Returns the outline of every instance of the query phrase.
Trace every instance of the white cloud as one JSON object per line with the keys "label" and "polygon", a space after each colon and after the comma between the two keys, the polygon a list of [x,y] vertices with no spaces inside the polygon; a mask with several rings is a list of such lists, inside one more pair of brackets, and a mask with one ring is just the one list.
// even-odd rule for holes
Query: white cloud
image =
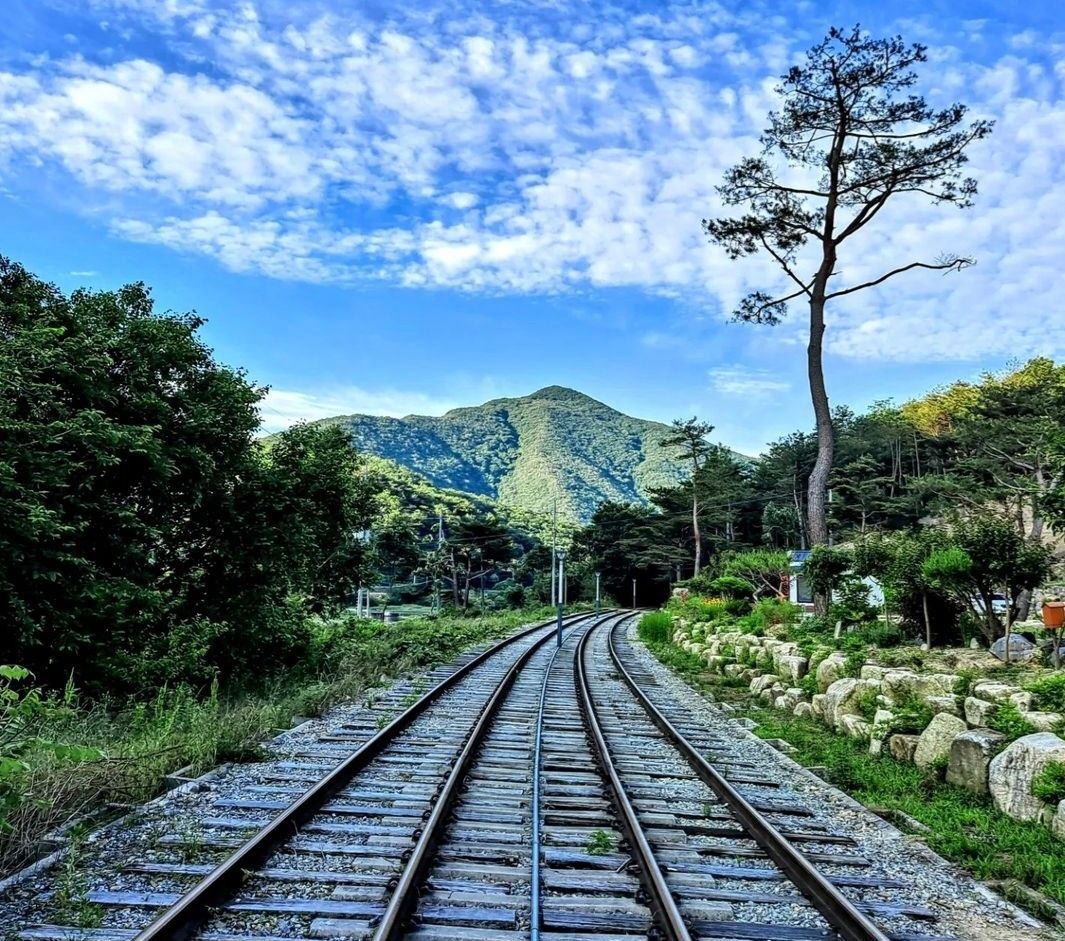
{"label": "white cloud", "polygon": [[[745,290],[782,284],[771,266],[755,261],[732,262],[705,243],[698,220],[721,211],[714,188],[725,168],[753,149],[773,97],[774,77],[809,40],[801,25],[774,20],[775,41],[763,44],[763,14],[713,7],[694,17],[683,4],[659,4],[649,16],[589,6],[597,22],[568,13],[562,21],[518,4],[499,17],[426,6],[371,21],[343,3],[319,16],[317,4],[296,12],[270,0],[88,0],[129,27],[155,24],[169,44],[167,57],[96,61],[74,55],[0,73],[0,180],[16,191],[27,173],[64,174],[79,184],[119,236],[208,256],[232,270],[310,282],[383,280],[410,286],[498,292],[561,292],[630,286],[727,313]],[[950,279],[917,272],[831,309],[828,346],[838,356],[920,361],[1065,351],[1065,273],[1058,259],[1065,239],[1065,77],[1051,40],[1015,30],[1007,55],[980,65],[934,34],[935,58],[926,71],[935,96],[964,99],[999,123],[991,139],[974,147],[972,169],[982,184],[977,206],[969,212],[902,204],[883,213],[870,237],[843,248],[841,280],[862,280],[905,262],[951,250],[978,258],[979,265]],[[787,326],[765,335],[778,343],[802,342],[803,310]]]}
{"label": "white cloud", "polygon": [[790,390],[792,384],[771,371],[737,365],[719,367],[709,371],[710,389],[720,395],[748,399],[765,399]]}
{"label": "white cloud", "polygon": [[94,270],[77,270],[68,272],[69,276],[91,278],[97,276],[98,272]]}
{"label": "white cloud", "polygon": [[309,421],[349,414],[364,414],[397,417],[412,415],[439,415],[453,408],[458,407],[458,403],[434,398],[423,393],[397,390],[368,390],[353,386],[307,391],[270,389],[260,406],[264,432],[275,432],[302,421]]}

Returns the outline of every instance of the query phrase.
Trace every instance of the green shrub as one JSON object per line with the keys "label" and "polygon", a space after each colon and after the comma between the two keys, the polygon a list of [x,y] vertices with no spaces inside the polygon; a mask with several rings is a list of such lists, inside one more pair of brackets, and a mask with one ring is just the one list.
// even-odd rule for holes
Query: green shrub
{"label": "green shrub", "polygon": [[638,636],[646,643],[668,643],[672,641],[673,623],[672,617],[664,611],[657,611],[643,614],[638,626]]}
{"label": "green shrub", "polygon": [[1044,801],[1055,805],[1065,798],[1065,762],[1051,761],[1034,777],[1031,787],[1032,795]]}
{"label": "green shrub", "polygon": [[861,635],[868,644],[881,648],[891,648],[898,647],[906,640],[906,636],[898,625],[879,620],[875,620],[865,625],[861,630]]}
{"label": "green shrub", "polygon": [[685,588],[694,595],[708,598],[718,593],[711,587],[715,579],[705,572],[679,583],[678,587]]}
{"label": "green shrub", "polygon": [[1028,684],[1027,689],[1033,693],[1036,703],[1041,710],[1053,712],[1065,713],[1065,673],[1058,672],[1044,677]]}
{"label": "green shrub", "polygon": [[922,732],[931,721],[933,717],[932,711],[926,703],[910,692],[897,699],[893,708],[894,718],[891,723],[891,731],[910,734]]}
{"label": "green shrub", "polygon": [[988,720],[989,727],[1005,735],[1008,741],[1012,741],[1023,736],[1033,733],[1035,729],[1013,702],[1003,702],[998,705]]}
{"label": "green shrub", "polygon": [[965,668],[957,671],[957,679],[954,685],[954,694],[960,697],[966,697],[970,695],[972,688],[981,677],[979,671],[969,668]]}
{"label": "green shrub", "polygon": [[738,598],[751,598],[755,592],[755,587],[751,582],[744,578],[732,575],[724,575],[713,579],[710,583],[711,594],[731,599]]}
{"label": "green shrub", "polygon": [[864,647],[849,651],[841,670],[841,676],[848,677],[856,677],[860,676],[861,668],[865,665],[867,657]]}
{"label": "green shrub", "polygon": [[855,698],[855,705],[859,712],[863,717],[871,721],[879,707],[877,690],[870,688],[864,688],[859,690]]}
{"label": "green shrub", "polygon": [[754,605],[750,615],[755,624],[763,628],[775,625],[791,625],[798,621],[801,611],[799,607],[788,602],[772,598],[758,600]]}

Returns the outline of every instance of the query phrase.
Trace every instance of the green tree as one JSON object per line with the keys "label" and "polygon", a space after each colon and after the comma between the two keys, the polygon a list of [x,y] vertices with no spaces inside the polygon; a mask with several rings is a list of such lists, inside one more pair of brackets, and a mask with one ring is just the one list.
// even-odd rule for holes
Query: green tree
{"label": "green tree", "polygon": [[[932,552],[923,564],[922,575],[929,583],[954,594],[965,608],[981,614],[981,632],[989,643],[1010,632],[1014,618],[1014,603],[1020,592],[1036,587],[1050,575],[1052,556],[1046,547],[1028,542],[1010,522],[997,517],[982,515],[964,519],[954,526],[951,535],[951,544]],[[1004,628],[994,610],[993,597],[997,591],[1003,592],[1007,601],[1006,624]]]}
{"label": "green tree", "polygon": [[[818,455],[808,481],[807,513],[810,544],[819,545],[829,541],[826,495],[834,459],[834,429],[824,376],[822,355],[826,307],[834,300],[878,285],[912,269],[959,270],[971,262],[956,255],[902,264],[865,282],[837,285],[841,246],[871,224],[892,197],[919,196],[961,207],[969,206],[976,191],[975,180],[961,177],[969,144],[990,134],[991,122],[980,120],[965,124],[966,107],[958,103],[937,110],[912,91],[917,79],[915,67],[927,60],[925,46],[905,44],[901,38],[873,39],[856,27],[849,32],[834,29],[783,76],[777,91],[784,101],[780,111],[771,113],[761,139],[763,155],[745,158],[727,172],[719,192],[726,206],[742,207],[742,216],[702,221],[708,237],[735,259],[765,252],[791,282],[789,290],[776,296],[759,289],[745,296],[735,311],[737,320],[774,325],[786,316],[788,302],[802,297],[809,307],[808,375],[817,431]],[[820,178],[809,182],[811,172]]]}
{"label": "green tree", "polygon": [[713,426],[699,421],[694,417],[686,420],[674,420],[672,424],[673,432],[660,442],[663,447],[679,449],[681,458],[691,463],[692,471],[691,484],[691,514],[694,545],[694,576],[699,575],[702,557],[702,544],[700,526],[698,479],[703,460],[712,448],[705,438],[713,431]]}
{"label": "green tree", "polygon": [[242,670],[250,677],[306,644],[305,613],[335,606],[358,578],[365,550],[351,535],[366,525],[370,500],[354,473],[357,459],[344,436],[335,430],[296,428],[264,445],[256,440],[262,391],[238,371],[218,364],[197,333],[203,321],[194,315],[155,314],[149,289],[139,283],[114,291],[62,293],[6,259],[0,259],[0,611],[6,629],[0,661],[24,663],[46,684],[60,684],[74,671],[89,690],[136,690],[172,680],[201,680]]}

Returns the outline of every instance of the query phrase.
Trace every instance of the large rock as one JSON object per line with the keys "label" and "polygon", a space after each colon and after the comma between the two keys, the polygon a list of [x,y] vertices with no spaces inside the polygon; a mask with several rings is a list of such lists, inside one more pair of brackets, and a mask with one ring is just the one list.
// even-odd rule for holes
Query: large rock
{"label": "large rock", "polygon": [[948,713],[960,718],[962,715],[962,710],[959,704],[959,697],[952,695],[932,696],[927,697],[926,703],[933,713]]}
{"label": "large rock", "polygon": [[890,668],[872,664],[867,664],[862,666],[859,674],[861,679],[867,679],[882,680],[886,673],[889,672]]}
{"label": "large rock", "polygon": [[841,732],[854,739],[869,740],[871,736],[872,728],[872,724],[860,715],[847,714],[840,717],[840,723],[839,727]]}
{"label": "large rock", "polygon": [[997,808],[1015,819],[1026,821],[1037,820],[1043,815],[1044,804],[1032,795],[1031,788],[1033,780],[1049,762],[1065,762],[1065,741],[1048,731],[1024,736],[1013,742],[991,761],[989,771],[989,790]]}
{"label": "large rock", "polygon": [[919,767],[926,768],[943,759],[949,758],[952,744],[956,737],[966,731],[967,725],[963,720],[947,713],[936,714],[930,723],[920,735],[914,754],[914,763]]}
{"label": "large rock", "polygon": [[964,708],[965,719],[969,725],[976,727],[986,727],[999,707],[999,703],[970,696],[965,699]]}
{"label": "large rock", "polygon": [[814,694],[811,700],[811,711],[814,717],[823,720],[825,715],[824,708],[825,698],[825,694],[818,693],[820,694]]}
{"label": "large rock", "polygon": [[1046,712],[1026,712],[1024,717],[1033,727],[1038,732],[1054,732],[1059,728],[1062,722],[1062,715],[1058,713]]}
{"label": "large rock", "polygon": [[775,685],[779,682],[778,677],[772,674],[765,674],[755,678],[750,685],[750,691],[755,694],[759,694]]}
{"label": "large rock", "polygon": [[879,690],[879,682],[874,680],[863,680],[849,677],[835,681],[824,694],[823,706],[825,722],[833,728],[839,728],[841,720],[845,715],[862,715],[863,700],[870,692],[874,694]]}
{"label": "large rock", "polygon": [[892,758],[902,762],[912,762],[919,739],[918,735],[897,733],[890,736],[887,741],[888,751]]}
{"label": "large rock", "polygon": [[844,667],[849,656],[841,651],[834,651],[817,666],[816,677],[818,688],[821,692],[826,692],[831,685],[842,677]]}
{"label": "large rock", "polygon": [[1006,653],[1006,638],[1002,637],[993,642],[990,647],[990,652],[1000,660],[1012,662],[1025,662],[1032,659],[1036,652],[1036,646],[1026,638],[1016,634],[1012,634],[1009,639],[1009,657]]}
{"label": "large rock", "polygon": [[814,716],[812,704],[807,702],[798,702],[793,709],[793,715],[799,718],[813,718]]}
{"label": "large rock", "polygon": [[933,697],[953,695],[958,677],[952,674],[919,674],[906,670],[892,670],[885,674],[882,681],[884,694],[896,703],[909,698],[915,698],[926,703]]}
{"label": "large rock", "polygon": [[808,659],[800,655],[785,655],[775,659],[778,674],[783,678],[797,684],[806,674],[808,669]]}
{"label": "large rock", "polygon": [[991,702],[1003,702],[1008,700],[1016,702],[1015,695],[1024,692],[1017,687],[998,680],[984,679],[974,683],[971,689],[971,695],[979,699]]}
{"label": "large rock", "polygon": [[1005,738],[1001,733],[985,728],[978,728],[961,733],[952,741],[946,775],[946,780],[950,783],[967,789],[978,794],[988,794],[988,779],[990,763]]}

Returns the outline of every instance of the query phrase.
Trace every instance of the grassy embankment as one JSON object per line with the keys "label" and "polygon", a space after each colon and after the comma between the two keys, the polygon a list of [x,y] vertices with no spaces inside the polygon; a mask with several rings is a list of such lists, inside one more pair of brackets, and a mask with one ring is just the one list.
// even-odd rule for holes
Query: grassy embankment
{"label": "grassy embankment", "polygon": [[640,627],[641,637],[657,658],[696,689],[732,706],[738,714],[756,721],[756,736],[784,740],[795,748],[793,759],[808,767],[817,767],[824,778],[868,807],[901,812],[928,829],[916,834],[941,856],[958,864],[985,881],[1006,883],[1005,892],[1032,909],[1031,900],[1010,889],[1009,882],[1018,883],[1065,904],[1065,844],[1043,826],[1018,822],[997,811],[990,800],[944,782],[936,775],[886,757],[870,756],[867,744],[832,732],[819,722],[797,718],[786,712],[760,708],[744,681],[709,672],[704,661],[671,643],[672,620],[663,611],[645,616]]}
{"label": "grassy embankment", "polygon": [[524,624],[551,618],[553,608],[493,614],[478,618],[413,619],[391,624],[347,619],[317,623],[309,659],[252,690],[165,688],[146,701],[121,704],[83,701],[72,687],[54,694],[28,688],[29,680],[8,669],[0,682],[0,873],[9,871],[33,857],[44,835],[81,814],[112,804],[137,804],[159,793],[166,776],[189,765],[195,775],[221,762],[253,760],[261,756],[260,742],[293,724],[296,717],[318,715],[335,703],[361,696],[366,690],[400,676],[447,661],[470,646],[505,636]]}

